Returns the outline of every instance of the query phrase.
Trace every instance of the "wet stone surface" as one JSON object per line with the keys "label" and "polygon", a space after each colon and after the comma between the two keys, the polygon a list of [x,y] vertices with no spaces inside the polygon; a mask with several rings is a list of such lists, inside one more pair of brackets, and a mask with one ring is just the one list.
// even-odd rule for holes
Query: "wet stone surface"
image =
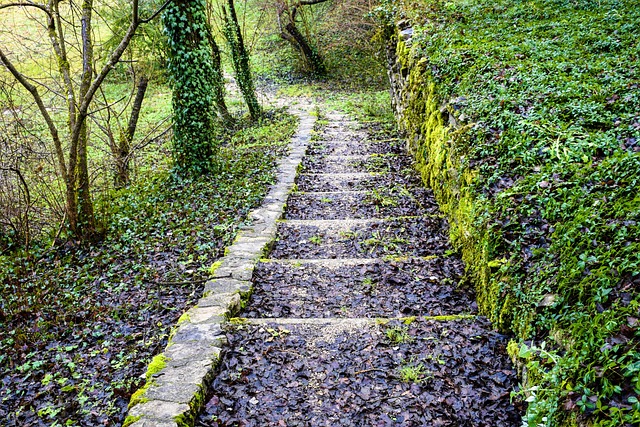
{"label": "wet stone surface", "polygon": [[473,293],[470,289],[460,288],[458,284],[463,273],[463,264],[454,256],[427,260],[423,259],[410,259],[402,261],[379,261],[364,264],[327,266],[322,264],[294,263],[261,263],[254,274],[254,290],[243,316],[251,318],[258,317],[291,317],[295,318],[334,317],[396,317],[422,315],[435,316],[452,314],[473,313],[477,310]]}
{"label": "wet stone surface", "polygon": [[505,338],[491,331],[488,323],[483,320],[440,322],[418,319],[408,325],[394,321],[387,324],[364,327],[303,325],[242,325],[233,327],[228,333],[230,345],[203,411],[195,422],[197,426],[446,426],[452,427],[473,426],[510,427],[519,425],[519,411],[509,403],[509,392],[516,382],[515,374],[504,355]]}
{"label": "wet stone surface", "polygon": [[379,257],[398,255],[407,256],[419,256],[440,255],[451,249],[447,240],[448,224],[443,218],[436,216],[407,218],[361,223],[345,221],[320,226],[285,222],[278,223],[278,237],[271,254],[271,258],[346,258]]}
{"label": "wet stone surface", "polygon": [[425,189],[415,188],[409,190],[405,187],[376,189],[360,193],[295,193],[290,196],[287,203],[286,219],[335,219],[358,218],[382,218],[415,215],[417,212],[435,214],[439,212],[439,208],[430,195]]}
{"label": "wet stone surface", "polygon": [[302,162],[302,173],[313,171],[315,173],[356,173],[363,172],[384,173],[399,172],[411,166],[411,160],[406,156],[391,154],[375,154],[373,155],[349,156],[307,156]]}
{"label": "wet stone surface", "polygon": [[412,187],[421,185],[419,180],[414,171],[407,169],[404,173],[398,174],[372,173],[368,172],[352,174],[319,174],[311,173],[298,175],[296,181],[298,190],[308,192],[355,191],[361,191],[395,187],[405,187],[409,192]]}

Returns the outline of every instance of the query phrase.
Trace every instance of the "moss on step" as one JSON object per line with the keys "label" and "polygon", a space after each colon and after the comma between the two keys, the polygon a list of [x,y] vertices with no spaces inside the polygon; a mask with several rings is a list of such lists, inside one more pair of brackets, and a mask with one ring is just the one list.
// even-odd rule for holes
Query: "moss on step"
{"label": "moss on step", "polygon": [[149,400],[145,397],[147,390],[154,384],[153,376],[159,372],[166,367],[167,359],[165,355],[161,353],[155,356],[149,364],[146,371],[145,376],[145,384],[132,395],[128,407],[129,409],[138,404],[143,403]]}
{"label": "moss on step", "polygon": [[141,415],[135,416],[128,415],[125,419],[122,425],[122,427],[127,427],[133,424],[142,418],[142,416]]}

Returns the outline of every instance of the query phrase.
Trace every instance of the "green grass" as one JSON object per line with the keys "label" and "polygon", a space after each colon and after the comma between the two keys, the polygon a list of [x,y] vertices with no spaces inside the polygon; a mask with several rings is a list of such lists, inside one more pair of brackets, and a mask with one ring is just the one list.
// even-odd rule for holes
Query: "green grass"
{"label": "green grass", "polygon": [[[418,63],[424,72],[416,85],[426,92],[433,82],[434,103],[467,127],[448,136],[441,164],[448,168],[424,170],[426,176],[441,183],[461,185],[471,193],[472,207],[457,205],[458,212],[468,212],[473,220],[466,232],[477,239],[457,239],[472,260],[484,259],[489,265],[469,265],[471,271],[491,273],[480,292],[486,295],[482,309],[502,328],[515,332],[524,351],[511,351],[528,369],[529,404],[525,422],[531,426],[562,426],[584,421],[599,426],[637,425],[640,421],[639,295],[640,259],[640,95],[639,48],[640,4],[634,0],[564,0],[500,1],[467,0],[404,2],[407,15],[417,23],[410,50],[400,51],[404,63]],[[433,188],[443,206],[453,202],[448,187]],[[435,146],[417,146],[418,154],[426,158]],[[474,177],[469,188],[460,177]],[[460,168],[455,176],[447,174],[455,166]],[[549,295],[553,303],[539,305]]]}
{"label": "green grass", "polygon": [[350,91],[359,90],[363,87],[382,89],[386,84],[386,77],[381,59],[370,42],[371,33],[349,25],[360,20],[363,24],[369,22],[366,10],[356,12],[353,17],[345,22],[345,12],[353,13],[345,9],[343,4],[330,2],[300,8],[309,19],[299,26],[324,59],[328,70],[327,75],[318,81],[310,76],[305,70],[299,54],[284,40],[279,36],[275,8],[269,7],[263,12],[264,3],[254,0],[247,0],[237,4],[241,21],[245,22],[245,37],[251,52],[253,69],[259,81],[277,83],[286,87],[280,89],[290,96],[310,95],[317,94],[316,90],[308,88],[309,83],[337,86]]}

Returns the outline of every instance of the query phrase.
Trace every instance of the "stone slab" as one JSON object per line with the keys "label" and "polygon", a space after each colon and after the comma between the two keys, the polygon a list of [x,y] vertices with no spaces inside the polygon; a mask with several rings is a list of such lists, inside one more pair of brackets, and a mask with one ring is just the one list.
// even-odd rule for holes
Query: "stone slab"
{"label": "stone slab", "polygon": [[134,417],[141,416],[148,419],[170,422],[174,422],[174,419],[190,410],[189,406],[190,405],[165,401],[151,400],[146,402],[138,404],[131,408],[129,412],[129,415]]}

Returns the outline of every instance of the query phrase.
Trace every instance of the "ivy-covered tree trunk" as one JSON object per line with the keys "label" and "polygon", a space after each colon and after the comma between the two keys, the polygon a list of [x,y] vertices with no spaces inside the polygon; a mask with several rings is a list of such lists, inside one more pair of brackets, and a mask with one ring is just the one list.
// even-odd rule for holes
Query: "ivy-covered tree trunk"
{"label": "ivy-covered tree trunk", "polygon": [[225,100],[225,89],[224,80],[221,63],[221,56],[219,47],[210,31],[209,34],[209,38],[211,46],[214,69],[213,77],[215,103],[217,107],[218,113],[225,123],[230,123],[233,121],[232,117],[229,112]]}
{"label": "ivy-covered tree trunk", "polygon": [[228,0],[227,8],[223,7],[224,24],[223,31],[231,52],[232,60],[238,85],[242,93],[250,113],[252,119],[257,120],[262,114],[262,110],[259,104],[256,96],[255,87],[250,68],[249,55],[245,47],[241,29],[237,17],[235,9],[234,0]]}
{"label": "ivy-covered tree trunk", "polygon": [[214,76],[215,70],[206,13],[206,0],[174,0],[167,7],[163,16],[166,34],[168,38],[168,68],[173,94],[172,102],[174,113],[173,123],[174,127],[173,149],[177,171],[184,176],[195,176],[212,172],[212,161],[217,149],[213,135],[215,124],[215,91]]}

